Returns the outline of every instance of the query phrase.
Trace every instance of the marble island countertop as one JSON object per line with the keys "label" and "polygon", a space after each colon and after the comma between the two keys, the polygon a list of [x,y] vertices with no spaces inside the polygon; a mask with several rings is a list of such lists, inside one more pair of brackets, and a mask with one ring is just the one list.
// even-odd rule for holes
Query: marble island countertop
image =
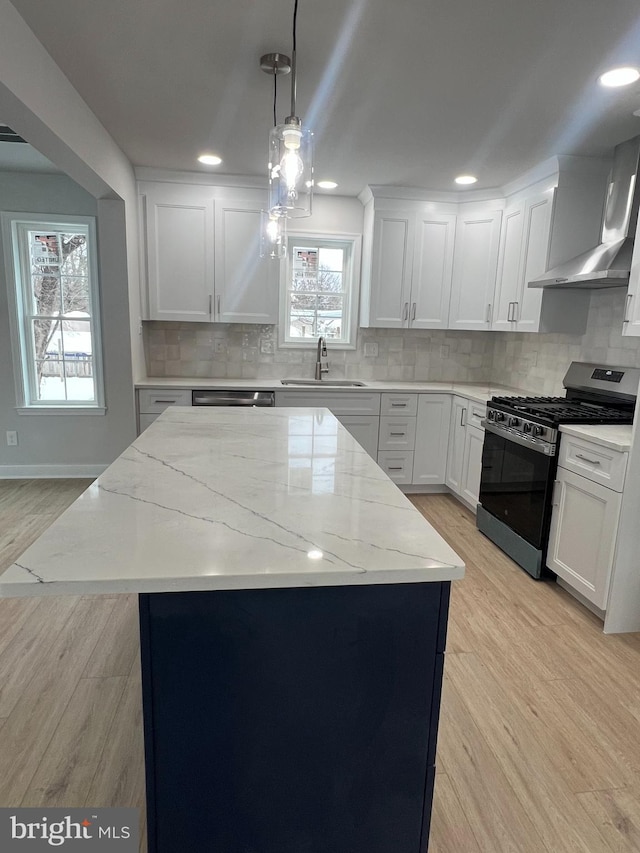
{"label": "marble island countertop", "polygon": [[181,591],[422,582],[458,579],[465,573],[462,561],[327,409],[267,409],[170,407],[0,577],[0,596]]}
{"label": "marble island countertop", "polygon": [[[328,383],[324,385],[283,385],[280,379],[221,379],[197,377],[148,377],[135,382],[135,388],[212,390],[251,389],[262,391],[342,392],[347,393],[369,392],[438,393],[448,392],[465,397],[477,402],[485,402],[493,396],[525,396],[528,392],[499,385],[436,381],[366,380],[363,386],[332,386]],[[290,378],[297,376],[294,369]]]}

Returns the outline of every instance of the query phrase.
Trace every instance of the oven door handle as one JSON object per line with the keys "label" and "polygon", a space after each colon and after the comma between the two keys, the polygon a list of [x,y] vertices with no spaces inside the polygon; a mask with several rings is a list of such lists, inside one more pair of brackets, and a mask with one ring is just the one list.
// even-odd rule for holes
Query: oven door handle
{"label": "oven door handle", "polygon": [[514,443],[536,452],[549,456],[554,456],[556,452],[556,445],[545,442],[541,442],[536,439],[524,437],[509,430],[494,426],[494,425],[486,420],[482,420],[481,424],[487,432],[500,436],[506,440]]}

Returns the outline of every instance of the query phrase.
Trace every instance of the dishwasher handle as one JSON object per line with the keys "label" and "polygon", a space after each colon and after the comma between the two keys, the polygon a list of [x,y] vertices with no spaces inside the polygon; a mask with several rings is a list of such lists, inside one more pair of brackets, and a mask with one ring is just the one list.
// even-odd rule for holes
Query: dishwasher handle
{"label": "dishwasher handle", "polygon": [[260,407],[270,407],[275,405],[275,394],[271,392],[247,390],[237,391],[209,390],[194,390],[192,393],[192,406],[237,406]]}

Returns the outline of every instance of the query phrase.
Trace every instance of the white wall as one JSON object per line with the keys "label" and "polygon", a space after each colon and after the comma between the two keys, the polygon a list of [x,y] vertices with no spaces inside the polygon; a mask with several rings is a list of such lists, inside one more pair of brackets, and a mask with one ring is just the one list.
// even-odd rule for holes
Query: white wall
{"label": "white wall", "polygon": [[[78,466],[76,473],[91,475],[94,467],[108,465],[131,441],[131,369],[126,271],[122,249],[124,244],[122,202],[115,200],[97,201],[68,177],[59,175],[0,173],[0,208],[5,211],[51,214],[98,216],[99,276],[103,337],[103,350],[107,412],[106,416],[58,415],[17,415],[12,350],[9,328],[7,290],[4,269],[5,248],[0,240],[0,475],[41,475],[52,470],[46,466]],[[18,447],[7,447],[5,440],[5,430],[17,430],[19,441]]]}
{"label": "white wall", "polygon": [[[141,336],[137,335],[140,301],[136,184],[131,164],[8,0],[0,0],[0,117],[96,199],[122,200],[115,206],[98,205],[99,233],[105,248],[109,246],[112,260],[105,265],[106,251],[101,250],[105,290],[102,297],[108,316],[102,319],[117,326],[106,329],[109,371],[107,393],[114,408],[105,423],[108,436],[106,445],[95,423],[98,418],[87,417],[69,434],[64,425],[69,422],[65,416],[50,423],[52,417],[42,417],[30,427],[20,427],[32,436],[30,462],[37,448],[37,464],[60,464],[71,453],[85,464],[109,463],[136,435],[132,375],[144,374],[144,355]],[[112,343],[127,331],[129,360],[115,358]],[[6,446],[0,433],[0,462],[6,458]],[[8,403],[3,396],[0,401],[3,414]],[[21,445],[13,459],[19,458],[25,447]],[[10,207],[3,198],[2,208]]]}

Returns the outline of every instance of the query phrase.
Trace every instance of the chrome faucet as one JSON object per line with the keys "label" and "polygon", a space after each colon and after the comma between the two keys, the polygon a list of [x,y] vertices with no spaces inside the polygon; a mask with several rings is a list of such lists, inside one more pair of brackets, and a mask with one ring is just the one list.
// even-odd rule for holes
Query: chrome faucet
{"label": "chrome faucet", "polygon": [[317,348],[317,358],[315,368],[315,380],[322,380],[322,375],[329,372],[329,369],[327,359],[327,352],[326,343],[324,337],[320,336],[318,339]]}

